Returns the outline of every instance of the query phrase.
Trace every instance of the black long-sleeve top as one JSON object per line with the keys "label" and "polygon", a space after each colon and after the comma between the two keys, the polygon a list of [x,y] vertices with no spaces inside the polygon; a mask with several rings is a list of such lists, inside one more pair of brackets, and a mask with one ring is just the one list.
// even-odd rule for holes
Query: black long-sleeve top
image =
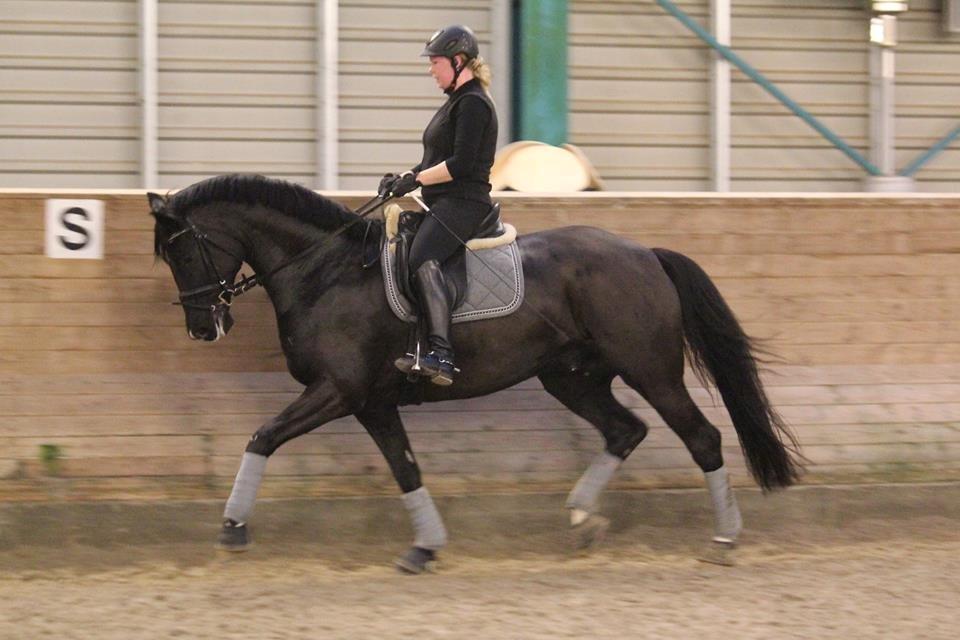
{"label": "black long-sleeve top", "polygon": [[448,196],[489,203],[491,186],[489,182],[489,174],[494,161],[498,131],[498,121],[494,104],[478,80],[472,78],[451,94],[448,99],[433,117],[423,134],[424,153],[421,162],[414,168],[415,172],[446,162],[452,181],[423,187],[422,192],[425,201],[429,204],[441,197]]}

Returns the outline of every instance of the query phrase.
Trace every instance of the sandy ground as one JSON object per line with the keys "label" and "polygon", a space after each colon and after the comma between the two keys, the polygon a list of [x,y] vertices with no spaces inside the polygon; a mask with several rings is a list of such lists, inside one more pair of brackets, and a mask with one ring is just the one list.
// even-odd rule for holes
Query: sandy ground
{"label": "sandy ground", "polygon": [[[436,574],[416,577],[399,576],[388,564],[406,546],[401,516],[392,503],[321,504],[288,502],[264,505],[256,548],[240,556],[217,555],[208,544],[216,524],[186,525],[216,513],[218,505],[77,507],[21,506],[0,508],[0,522],[7,530],[0,552],[0,639],[307,638],[733,638],[960,638],[960,485],[794,491],[790,498],[741,497],[748,528],[732,568],[705,564],[695,559],[710,534],[697,493],[616,495],[605,506],[615,522],[605,546],[588,556],[569,554],[556,498],[495,497],[469,501],[440,501],[454,540]],[[147,516],[149,536],[136,535]]]}

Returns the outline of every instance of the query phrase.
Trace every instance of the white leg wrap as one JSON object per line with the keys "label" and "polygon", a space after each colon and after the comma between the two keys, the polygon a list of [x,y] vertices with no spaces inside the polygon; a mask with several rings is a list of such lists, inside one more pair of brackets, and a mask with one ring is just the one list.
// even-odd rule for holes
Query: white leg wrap
{"label": "white leg wrap", "polygon": [[403,494],[402,499],[409,513],[415,534],[414,545],[418,547],[435,551],[444,547],[447,542],[447,533],[440,516],[426,488],[422,487],[414,491]]}
{"label": "white leg wrap", "polygon": [[604,451],[594,460],[577,483],[569,495],[565,506],[570,509],[577,509],[592,513],[595,509],[598,498],[622,463],[622,459]]}
{"label": "white leg wrap", "polygon": [[267,456],[246,452],[243,456],[240,468],[237,474],[231,494],[227,502],[224,513],[224,518],[228,518],[240,523],[246,522],[252,513],[257,492],[261,483],[267,460]]}
{"label": "white leg wrap", "polygon": [[725,467],[721,466],[717,470],[704,473],[715,512],[715,540],[727,542],[735,542],[742,528],[742,519]]}

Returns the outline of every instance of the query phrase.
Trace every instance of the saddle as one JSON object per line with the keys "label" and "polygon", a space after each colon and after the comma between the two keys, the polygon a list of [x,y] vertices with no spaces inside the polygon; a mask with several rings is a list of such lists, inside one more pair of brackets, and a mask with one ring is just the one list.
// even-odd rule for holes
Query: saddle
{"label": "saddle", "polygon": [[[478,227],[478,232],[467,242],[468,252],[462,248],[441,264],[453,310],[451,321],[455,323],[507,315],[520,306],[523,298],[522,266],[514,226],[503,223],[500,216],[500,205],[496,202]],[[385,230],[381,261],[387,298],[395,315],[407,322],[417,322],[417,299],[409,267],[409,251],[416,233],[425,216],[421,212],[403,211],[395,204],[385,208]]]}

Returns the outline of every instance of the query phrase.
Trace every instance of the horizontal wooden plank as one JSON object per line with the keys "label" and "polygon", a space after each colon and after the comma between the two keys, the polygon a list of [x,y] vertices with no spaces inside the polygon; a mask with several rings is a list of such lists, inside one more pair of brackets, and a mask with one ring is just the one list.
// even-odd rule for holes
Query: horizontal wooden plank
{"label": "horizontal wooden plank", "polygon": [[[894,345],[890,348],[910,349],[909,345],[927,345],[922,352],[926,354],[939,345],[960,343],[960,325],[946,320],[925,322],[805,322],[787,323],[765,322],[743,322],[747,334],[767,342],[767,347],[775,353],[803,353],[805,359],[817,351],[817,345],[825,345],[832,355],[837,355],[833,345],[843,345],[848,349],[856,342],[859,347]],[[0,326],[0,350],[10,353],[20,351],[149,351],[161,345],[186,349],[192,348],[182,321],[178,326]],[[243,348],[257,351],[278,349],[279,345],[274,316],[256,310],[252,316],[240,315],[229,339],[214,348],[235,351],[242,342]]]}
{"label": "horizontal wooden plank", "polygon": [[49,371],[66,374],[81,373],[208,372],[212,370],[225,372],[286,371],[286,363],[279,349],[249,351],[241,349],[217,349],[215,345],[204,345],[198,344],[186,344],[183,351],[168,350],[156,351],[44,351],[0,352],[0,373],[42,374]]}
{"label": "horizontal wooden plank", "polygon": [[[454,473],[521,473],[561,471],[584,468],[596,452],[553,451],[533,452],[503,452],[493,457],[484,452],[424,453],[416,456],[422,468],[433,474]],[[103,457],[96,460],[63,460],[61,464],[63,476],[117,476],[196,475],[208,473],[218,476],[235,476],[239,464],[238,455],[207,457],[149,457],[137,458]],[[917,445],[905,451],[882,445],[859,445],[854,449],[846,450],[842,447],[809,447],[804,453],[816,464],[934,463],[955,461],[960,448],[960,444],[934,443],[930,445]],[[302,455],[276,455],[271,458],[268,476],[300,475],[363,475],[383,472],[387,466],[380,454],[366,454]],[[624,470],[632,468],[644,471],[695,467],[686,452],[677,450],[669,455],[663,455],[667,449],[631,457]],[[732,469],[743,469],[736,448],[727,448],[725,454]]]}
{"label": "horizontal wooden plank", "polygon": [[[772,296],[763,298],[747,298],[729,301],[734,312],[743,322],[903,322],[921,318],[925,321],[943,321],[953,319],[960,310],[960,298],[919,298],[915,297],[864,299],[854,306],[849,299],[837,298],[800,299],[790,296]],[[183,322],[183,312],[171,306],[170,301],[176,297],[173,291],[168,298],[146,302],[63,302],[56,305],[57,313],[52,314],[50,304],[40,302],[11,302],[0,305],[0,326],[118,326],[180,326]],[[237,315],[254,324],[263,324],[275,314],[268,301],[245,301],[237,310]]]}
{"label": "horizontal wooden plank", "polygon": [[809,345],[824,344],[829,345],[858,343],[862,345],[901,344],[936,344],[960,342],[960,324],[949,321],[908,321],[880,322],[773,322],[753,321],[744,323],[744,329],[749,335],[768,340],[777,345]]}
{"label": "horizontal wooden plank", "polygon": [[867,212],[864,206],[814,208],[810,206],[793,206],[788,202],[776,204],[784,206],[760,211],[740,203],[709,202],[685,203],[666,203],[660,208],[656,202],[649,202],[640,210],[631,211],[625,201],[618,210],[613,203],[558,201],[550,208],[525,203],[521,204],[507,201],[503,215],[523,233],[575,224],[590,224],[617,233],[629,234],[670,230],[678,232],[737,234],[751,229],[761,233],[888,232],[908,232],[918,230],[956,229],[956,224],[947,220],[948,210],[912,213],[903,210],[894,211],[882,206]]}
{"label": "horizontal wooden plank", "polygon": [[[144,351],[130,350],[88,351],[12,351],[0,352],[0,375],[16,373],[37,375],[48,372],[67,374],[94,374],[159,372],[180,373],[217,371],[221,372],[286,371],[286,363],[279,349],[244,350],[240,344],[233,346],[186,343],[183,350]],[[824,344],[804,345],[772,344],[773,350],[782,361],[796,365],[827,364],[831,365],[918,364],[951,364],[960,361],[960,345],[955,343],[943,344],[921,343],[896,345]]]}
{"label": "horizontal wooden plank", "polygon": [[[0,459],[34,459],[40,456],[40,444],[57,445],[70,457],[117,455],[127,452],[132,456],[152,455],[154,442],[167,442],[170,447],[178,446],[178,455],[242,453],[253,431],[264,421],[239,418],[234,420],[157,418],[149,416],[118,425],[115,421],[78,418],[75,424],[56,418],[42,418],[29,422],[22,418],[11,418],[0,432],[0,438],[5,444]],[[457,420],[438,421],[435,415],[404,420],[415,451],[527,451],[534,441],[538,450],[563,450],[600,451],[602,440],[598,431],[570,413],[560,411],[531,413],[498,421],[489,415],[473,414]],[[960,442],[960,421],[895,421],[896,416],[889,421],[835,423],[793,423],[791,427],[802,449],[812,446],[879,444],[909,447],[917,443]],[[284,445],[283,452],[304,453],[320,451],[329,453],[376,452],[369,437],[355,421],[345,419],[327,425]],[[650,420],[650,433],[642,445],[644,449],[685,449],[678,436],[660,421]],[[739,440],[731,425],[715,421],[727,446],[736,447]],[[29,432],[22,428],[26,423],[36,426]]]}
{"label": "horizontal wooden plank", "polygon": [[176,299],[176,288],[172,278],[158,267],[156,277],[142,278],[130,278],[110,277],[72,280],[67,288],[61,279],[43,278],[11,277],[0,281],[0,303],[49,303],[72,302],[90,303],[97,302],[152,302],[165,299],[172,301]]}
{"label": "horizontal wooden plank", "polygon": [[152,256],[142,255],[124,259],[92,260],[58,260],[35,254],[15,254],[11,255],[0,255],[0,273],[19,278],[58,278],[67,280],[78,279],[139,278],[153,278],[172,279],[167,266],[154,262]]}
{"label": "horizontal wooden plank", "polygon": [[[500,452],[493,456],[486,452],[465,452],[423,453],[417,456],[420,466],[430,474],[555,472],[584,468],[596,452],[554,451]],[[123,457],[101,457],[94,459],[64,459],[59,462],[59,473],[64,477],[77,477],[211,475],[225,477],[235,476],[239,464],[238,455],[206,457],[197,456]],[[934,463],[955,464],[960,453],[960,443],[931,443],[907,447],[861,444],[852,447],[838,446],[807,447],[804,452],[812,462],[811,468],[821,465],[860,464],[912,465]],[[384,473],[387,465],[379,454],[319,454],[293,455],[277,454],[271,458],[267,477],[291,475],[300,476],[310,475],[365,476]],[[640,448],[625,466],[625,474],[637,468],[643,472],[690,467],[695,467],[685,451]],[[730,467],[738,472],[743,468],[738,449],[726,447],[724,453]],[[29,468],[36,470],[36,463]]]}
{"label": "horizontal wooden plank", "polygon": [[[83,500],[208,499],[223,501],[229,495],[233,478],[229,476],[174,476],[72,477],[52,480],[34,477],[0,482],[0,500],[9,501]],[[530,472],[488,472],[477,473],[425,474],[425,482],[434,496],[494,493],[516,491],[567,492],[579,477],[578,471]],[[258,495],[265,498],[397,496],[400,491],[386,469],[361,476],[286,476],[268,475]],[[803,477],[804,484],[883,482],[939,482],[960,480],[960,463],[880,463],[820,465]],[[698,469],[690,467],[637,471],[628,465],[612,480],[608,491],[644,490],[670,488],[688,488],[703,491],[705,481]],[[733,486],[755,488],[755,484],[744,469],[729,464]]]}
{"label": "horizontal wooden plank", "polygon": [[187,373],[179,374],[150,372],[135,374],[94,374],[74,375],[49,372],[43,375],[0,374],[0,395],[17,395],[28,393],[85,395],[168,394],[223,392],[243,393],[248,392],[300,392],[304,388],[285,372]]}
{"label": "horizontal wooden plank", "polygon": [[[189,339],[183,319],[181,317],[179,326],[145,326],[139,325],[97,326],[0,326],[0,350],[8,352],[25,351],[74,351],[107,352],[119,350],[130,352],[152,352],[159,345],[189,349],[194,343]],[[276,350],[280,348],[274,315],[265,313],[256,313],[251,317],[243,316],[230,333],[230,341],[215,346],[227,350],[249,349],[255,351]],[[110,359],[109,353],[104,353],[102,357]],[[210,345],[198,345],[200,349]]]}
{"label": "horizontal wooden plank", "polygon": [[[108,326],[125,327],[184,326],[184,312],[170,304],[177,296],[175,288],[167,297],[146,302],[69,302],[57,303],[55,307],[45,303],[7,303],[0,306],[0,326],[36,326],[99,327]],[[265,300],[243,304],[243,316],[250,319],[253,324],[265,324],[265,321],[275,316],[272,306]],[[51,309],[55,309],[57,313],[51,313]]]}
{"label": "horizontal wooden plank", "polygon": [[[6,415],[55,415],[62,411],[74,415],[146,415],[203,413],[240,415],[281,409],[299,396],[299,384],[280,390],[266,388],[208,389],[203,386],[191,389],[142,386],[136,389],[125,389],[120,393],[100,389],[64,388],[60,392],[36,394],[34,390],[5,390],[0,395]],[[775,406],[827,406],[834,407],[871,404],[900,405],[917,405],[950,403],[960,397],[960,383],[904,384],[841,385],[781,385],[768,388],[768,397]],[[527,385],[519,385],[492,395],[470,400],[446,402],[438,405],[421,405],[426,413],[474,410],[522,412],[563,408],[537,383]],[[618,384],[614,394],[626,407],[646,410],[648,404],[636,392]],[[711,407],[720,402],[717,392],[694,386],[688,390],[695,402],[703,407]],[[416,414],[420,408],[411,407],[405,410]]]}
{"label": "horizontal wooden plank", "polygon": [[[39,376],[19,373],[0,373],[0,395],[41,394],[97,395],[206,393],[211,392],[266,392],[299,393],[303,388],[285,372],[141,373],[131,375],[111,373],[74,375],[45,372]],[[803,386],[809,387],[854,385],[949,384],[960,383],[960,363],[920,365],[832,365],[810,366],[769,365],[761,372],[767,388]],[[530,380],[517,384],[517,389],[542,389],[538,381]],[[685,382],[689,389],[699,389],[700,385],[688,370]],[[618,377],[613,386],[618,389],[627,388]],[[419,407],[407,407],[405,411],[416,411]]]}
{"label": "horizontal wooden plank", "polygon": [[[536,425],[527,417],[520,429],[511,424],[496,430],[487,429],[467,430],[460,423],[456,429],[439,429],[437,424],[413,421],[410,426],[412,448],[415,453],[479,453],[569,451],[596,453],[603,448],[602,436],[590,426],[569,416],[564,420],[554,421],[555,415],[540,413],[537,417],[548,420]],[[248,436],[237,434],[203,434],[194,432],[175,435],[124,435],[30,436],[0,437],[0,459],[25,460],[40,460],[42,446],[55,445],[64,459],[77,460],[82,458],[163,456],[240,455],[248,442]],[[803,453],[812,448],[847,447],[858,445],[888,445],[891,451],[960,443],[960,428],[952,423],[803,425],[797,431]],[[283,455],[334,455],[379,454],[370,436],[358,428],[345,432],[317,431],[292,440],[282,447]],[[657,450],[659,455],[674,455],[673,450],[688,455],[679,437],[666,427],[654,425],[641,447],[645,451]],[[737,448],[737,438],[731,427],[721,429],[726,447]]]}
{"label": "horizontal wooden plank", "polygon": [[[770,255],[793,254],[825,255],[846,254],[881,254],[952,253],[960,242],[960,232],[943,230],[925,232],[916,230],[893,232],[885,230],[865,232],[851,230],[846,233],[786,232],[780,233],[740,232],[694,232],[679,230],[637,230],[632,226],[626,229],[616,229],[617,232],[646,246],[659,246],[699,255],[722,254]],[[116,229],[105,233],[105,254],[111,259],[142,257],[153,257],[153,230],[138,230]],[[13,255],[43,254],[44,250],[44,238],[41,230],[0,230],[0,254]]]}
{"label": "horizontal wooden plank", "polygon": [[956,299],[960,296],[960,283],[941,275],[932,276],[911,276],[889,275],[865,276],[845,276],[835,275],[815,277],[792,277],[774,278],[761,276],[746,278],[735,277],[713,278],[723,295],[729,299],[781,297],[852,299],[865,302],[878,298],[931,298],[940,297]]}
{"label": "horizontal wooden plank", "polygon": [[770,344],[775,354],[787,362],[800,365],[827,364],[846,364],[859,363],[864,365],[883,364],[918,364],[922,363],[939,364],[951,364],[960,360],[960,346],[955,343],[928,344],[888,344],[880,345],[843,343],[845,344],[822,344],[806,345]]}

